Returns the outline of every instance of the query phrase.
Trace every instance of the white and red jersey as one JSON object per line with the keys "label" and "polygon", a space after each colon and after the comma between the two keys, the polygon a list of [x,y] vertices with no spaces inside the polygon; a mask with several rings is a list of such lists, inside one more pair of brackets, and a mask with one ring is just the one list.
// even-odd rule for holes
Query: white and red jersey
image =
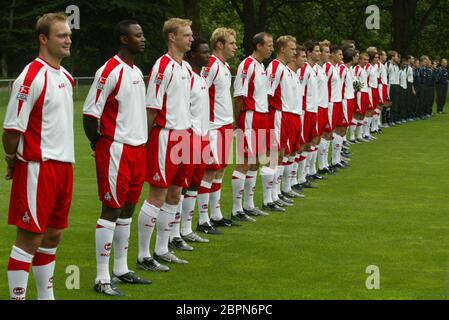
{"label": "white and red jersey", "polygon": [[267,90],[269,92],[267,72],[263,64],[259,62],[251,56],[247,56],[239,65],[234,83],[234,97],[243,97],[243,111],[255,111],[261,113],[268,113],[268,103]]}
{"label": "white and red jersey", "polygon": [[344,100],[348,100],[353,99],[355,98],[354,89],[354,81],[351,70],[344,64],[339,65],[339,76],[341,80],[342,86],[342,96]]}
{"label": "white and red jersey", "polygon": [[328,109],[329,98],[328,87],[328,79],[324,68],[318,64],[317,63],[314,67],[317,73],[318,88],[319,96],[319,107]]}
{"label": "white and red jersey", "polygon": [[295,77],[294,78],[295,81],[293,82],[295,93],[296,98],[295,109],[294,107],[295,112],[293,113],[300,115],[304,115],[304,110],[303,106],[304,100],[304,88],[301,84],[300,78],[296,72],[292,70],[288,67]]}
{"label": "white and red jersey", "polygon": [[192,120],[192,127],[195,133],[199,136],[205,136],[208,134],[210,117],[209,112],[210,112],[209,105],[209,98],[208,89],[206,81],[202,75],[198,74],[191,70],[192,74],[191,92],[190,103],[190,108]]}
{"label": "white and red jersey", "polygon": [[150,109],[156,109],[157,111],[155,122],[157,127],[173,130],[186,130],[192,127],[190,108],[191,80],[191,74],[187,63],[183,61],[179,63],[173,59],[169,53],[168,53],[158,59],[152,69],[149,76],[146,100],[146,107]]}
{"label": "white and red jersey", "polygon": [[212,55],[209,61],[208,67],[204,69],[203,76],[205,77],[209,90],[210,112],[210,129],[216,129],[229,124],[233,123],[234,119],[233,112],[233,106],[231,94],[231,88],[232,82],[231,69],[228,63],[224,62],[214,55]]}
{"label": "white and red jersey", "polygon": [[281,111],[299,114],[300,110],[298,110],[299,105],[298,100],[299,80],[295,72],[275,58],[270,64],[267,69],[269,79],[268,88],[268,97],[269,105],[273,108]]}
{"label": "white and red jersey", "polygon": [[305,105],[303,105],[303,110],[313,113],[318,113],[318,107],[319,103],[317,73],[314,69],[310,64],[306,62],[302,68],[297,71],[301,84],[304,88],[304,91]]}
{"label": "white and red jersey", "polygon": [[368,63],[365,67],[366,73],[367,71],[368,81],[368,86],[371,88],[378,88],[378,75],[376,67],[375,67]]}
{"label": "white and red jersey", "polygon": [[75,163],[74,148],[73,111],[73,89],[74,81],[72,77],[63,67],[57,68],[51,66],[41,58],[37,58],[26,67],[14,82],[4,121],[4,130],[16,130],[21,133],[17,151],[18,158],[24,161],[33,161],[37,162],[51,160],[70,163]]}
{"label": "white and red jersey", "polygon": [[146,110],[145,105],[145,85],[143,75],[140,69],[136,66],[129,65],[116,55],[110,59],[96,72],[95,79],[91,87],[84,104],[83,111],[83,115],[95,117],[99,120],[99,133],[104,137],[113,141],[132,146],[138,146],[146,143],[148,134]]}
{"label": "white and red jersey", "polygon": [[379,61],[376,65],[376,68],[378,72],[378,78],[379,86],[388,84],[388,80],[386,67],[383,63]]}
{"label": "white and red jersey", "polygon": [[359,65],[357,65],[353,68],[354,70],[354,74],[356,78],[361,84],[361,90],[359,91],[363,92],[368,93],[369,89],[368,84],[368,77],[365,69]]}
{"label": "white and red jersey", "polygon": [[324,70],[326,74],[328,81],[328,97],[329,103],[337,103],[342,101],[342,93],[340,77],[338,75],[338,71],[336,67],[331,62],[327,62],[324,66]]}

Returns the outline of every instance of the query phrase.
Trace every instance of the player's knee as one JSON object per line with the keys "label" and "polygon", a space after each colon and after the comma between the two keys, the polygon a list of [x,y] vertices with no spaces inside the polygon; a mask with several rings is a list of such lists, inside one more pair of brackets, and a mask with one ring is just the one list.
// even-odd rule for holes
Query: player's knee
{"label": "player's knee", "polygon": [[101,219],[106,220],[112,222],[116,222],[116,221],[120,216],[123,210],[122,208],[118,208],[118,209],[108,207],[104,205],[103,206],[102,208]]}
{"label": "player's knee", "polygon": [[57,248],[62,239],[63,230],[53,229],[48,229],[46,233],[42,242],[41,247],[48,248]]}

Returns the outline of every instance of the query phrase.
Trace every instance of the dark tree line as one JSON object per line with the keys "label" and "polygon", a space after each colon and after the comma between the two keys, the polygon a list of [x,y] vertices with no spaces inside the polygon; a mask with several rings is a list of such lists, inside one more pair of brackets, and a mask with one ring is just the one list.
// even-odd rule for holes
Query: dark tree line
{"label": "dark tree line", "polygon": [[[193,21],[192,28],[195,34],[208,38],[215,27],[226,26],[237,29],[240,46],[239,57],[252,52],[251,39],[254,34],[261,31],[270,31],[275,37],[284,34],[290,34],[296,36],[300,42],[309,39],[327,39],[333,42],[340,42],[344,39],[355,39],[359,47],[363,48],[372,45],[388,49],[393,48],[404,54],[412,54],[449,55],[449,45],[447,39],[447,30],[449,30],[449,0],[349,0],[345,1],[329,0],[161,0],[154,1],[132,0],[0,0],[0,68],[2,77],[14,77],[36,54],[37,47],[34,37],[33,29],[37,16],[45,12],[54,11],[64,11],[68,5],[75,4],[80,8],[81,28],[73,31],[72,57],[66,61],[67,66],[76,76],[90,76],[110,56],[116,51],[112,38],[112,28],[119,20],[131,18],[139,21],[144,29],[148,41],[147,50],[137,63],[147,71],[158,57],[166,50],[161,33],[162,24],[169,17],[187,17]],[[367,18],[365,11],[366,7],[376,3],[380,9],[380,30],[367,30],[364,23]],[[232,64],[239,62],[237,57]]]}

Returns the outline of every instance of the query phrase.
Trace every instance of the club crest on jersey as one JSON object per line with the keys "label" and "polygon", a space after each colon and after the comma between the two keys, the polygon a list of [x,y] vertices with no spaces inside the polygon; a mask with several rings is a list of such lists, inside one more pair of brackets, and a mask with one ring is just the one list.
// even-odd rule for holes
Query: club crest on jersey
{"label": "club crest on jersey", "polygon": [[153,180],[157,182],[159,182],[161,179],[160,175],[158,174],[160,173],[156,173],[153,177]]}
{"label": "club crest on jersey", "polygon": [[112,197],[108,191],[104,196],[104,199],[107,201],[111,201],[112,199]]}
{"label": "club crest on jersey", "polygon": [[246,79],[248,74],[248,70],[244,69],[242,72],[241,77],[242,79]]}
{"label": "club crest on jersey", "polygon": [[162,73],[158,73],[156,76],[156,77],[154,81],[154,82],[156,85],[160,85],[162,82],[164,78],[164,74]]}
{"label": "club crest on jersey", "polygon": [[104,77],[100,77],[97,83],[97,89],[102,90],[103,90],[106,83],[106,80],[108,80]]}
{"label": "club crest on jersey", "polygon": [[22,219],[23,222],[29,224],[30,222],[30,217],[28,211],[26,211],[23,216]]}
{"label": "club crest on jersey", "polygon": [[19,100],[26,101],[29,94],[30,88],[29,86],[24,86],[22,85],[19,89],[17,96],[18,101]]}

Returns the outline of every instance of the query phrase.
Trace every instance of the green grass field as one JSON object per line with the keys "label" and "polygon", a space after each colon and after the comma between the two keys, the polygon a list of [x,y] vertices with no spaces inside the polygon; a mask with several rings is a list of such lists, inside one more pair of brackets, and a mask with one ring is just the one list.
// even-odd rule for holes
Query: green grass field
{"label": "green grass field", "polygon": [[[390,129],[374,143],[353,146],[352,168],[320,184],[320,189],[305,192],[307,197],[286,213],[258,219],[256,224],[225,230],[225,236],[210,237],[212,243],[195,246],[194,252],[178,254],[189,261],[188,265],[172,266],[171,271],[164,274],[137,272],[153,281],[153,285],[142,287],[121,286],[126,295],[125,299],[377,299],[449,299],[449,116],[435,116],[431,121],[421,121]],[[69,228],[59,249],[55,279],[55,294],[58,299],[106,299],[92,290],[95,273],[95,257],[94,234],[100,206],[98,199],[94,163],[90,155],[89,146],[83,132],[81,119],[82,99],[77,99],[75,107],[76,162],[75,169],[75,184]],[[1,178],[0,184],[0,299],[8,299],[6,272],[7,261],[15,235],[15,228],[7,225],[10,183]],[[79,266],[81,273],[81,286],[79,290],[65,289],[66,269],[69,265]],[[365,271],[371,264],[380,268],[380,290],[368,290],[364,284],[368,276]],[[222,212],[228,215],[231,209],[230,168],[227,172],[222,197]],[[137,252],[137,225],[133,223],[129,254],[129,267],[134,268]],[[0,95],[0,118],[3,122],[8,94],[2,91]],[[28,293],[28,299],[36,299],[33,280],[31,275]],[[257,203],[261,202],[261,187],[258,183]],[[2,178],[5,166],[3,159],[0,164]]]}

